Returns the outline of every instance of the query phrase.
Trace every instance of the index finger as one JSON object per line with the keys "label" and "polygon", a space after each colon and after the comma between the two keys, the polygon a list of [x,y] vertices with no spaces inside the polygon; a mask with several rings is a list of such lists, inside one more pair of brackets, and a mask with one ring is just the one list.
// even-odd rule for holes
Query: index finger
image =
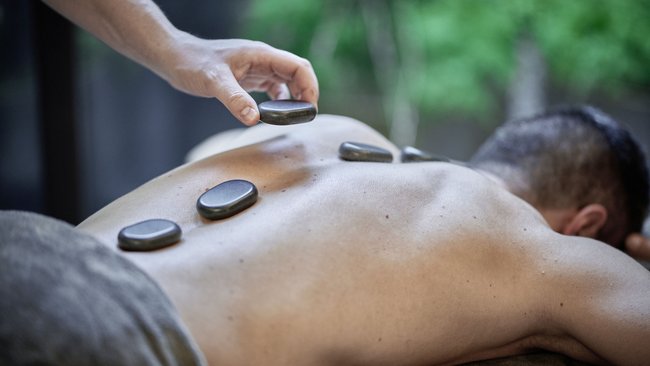
{"label": "index finger", "polygon": [[271,57],[270,62],[270,66],[274,73],[286,81],[288,87],[292,95],[297,99],[309,102],[317,106],[319,95],[319,88],[316,75],[309,61],[286,51],[278,50]]}

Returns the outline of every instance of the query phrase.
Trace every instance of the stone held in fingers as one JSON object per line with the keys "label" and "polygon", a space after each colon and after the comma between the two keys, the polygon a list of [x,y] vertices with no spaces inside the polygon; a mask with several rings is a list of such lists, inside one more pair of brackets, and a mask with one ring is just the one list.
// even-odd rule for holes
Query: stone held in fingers
{"label": "stone held in fingers", "polygon": [[424,151],[411,146],[406,146],[401,149],[401,162],[450,162],[451,160],[445,156],[433,154]]}
{"label": "stone held in fingers", "polygon": [[207,219],[215,220],[223,219],[234,215],[246,209],[251,206],[257,201],[258,195],[258,191],[255,185],[248,181],[240,179],[236,179],[223,182],[202,194],[197,201],[196,206],[200,215]]}
{"label": "stone held in fingers", "polygon": [[314,105],[308,102],[295,100],[271,100],[260,103],[258,107],[260,114],[260,120],[265,123],[276,125],[288,125],[304,123],[311,121],[315,118],[317,111]]}
{"label": "stone held in fingers", "polygon": [[123,228],[118,234],[118,247],[123,250],[128,251],[151,251],[163,248],[173,244],[180,240],[182,233],[181,229],[175,222],[165,219],[149,219]]}
{"label": "stone held in fingers", "polygon": [[377,146],[361,143],[348,141],[341,144],[339,148],[339,157],[344,160],[351,161],[378,162],[392,162],[393,156],[389,150]]}

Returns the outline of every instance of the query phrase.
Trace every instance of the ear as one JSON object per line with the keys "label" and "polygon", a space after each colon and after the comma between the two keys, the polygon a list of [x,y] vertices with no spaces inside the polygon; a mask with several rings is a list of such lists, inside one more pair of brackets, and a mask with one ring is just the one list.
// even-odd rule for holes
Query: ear
{"label": "ear", "polygon": [[589,204],[577,212],[570,221],[566,224],[562,230],[562,233],[566,235],[580,236],[592,238],[595,238],[598,233],[605,223],[608,216],[607,210],[602,204]]}

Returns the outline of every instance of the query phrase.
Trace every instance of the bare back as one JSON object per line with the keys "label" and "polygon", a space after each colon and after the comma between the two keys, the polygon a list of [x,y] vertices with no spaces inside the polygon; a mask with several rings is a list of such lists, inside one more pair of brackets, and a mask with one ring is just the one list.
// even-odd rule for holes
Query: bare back
{"label": "bare back", "polygon": [[[623,255],[601,244],[566,238],[552,232],[536,210],[473,170],[443,163],[394,164],[347,162],[337,159],[338,144],[348,140],[383,146],[397,152],[383,137],[357,121],[323,115],[311,124],[290,128],[259,126],[240,135],[243,146],[179,168],[148,183],[104,208],[79,226],[114,248],[118,229],[141,220],[157,217],[175,220],[184,231],[182,242],[157,252],[124,254],[156,279],[171,298],[211,364],[321,365],[334,364],[445,364],[517,354],[539,346],[595,362],[611,356],[592,349],[605,341],[589,335],[579,320],[593,311],[573,298],[591,291],[580,293],[585,281],[580,275],[567,281],[573,259],[586,266],[599,258],[583,258],[582,252],[602,254],[627,264]],[[201,218],[194,209],[197,196],[218,183],[238,177],[255,183],[261,196],[255,205],[230,219],[212,222]],[[649,277],[631,268],[632,290],[648,289]],[[637,298],[639,318],[650,311],[647,295]],[[650,332],[647,320],[634,334],[647,337]],[[581,286],[572,293],[568,289],[573,282]]]}

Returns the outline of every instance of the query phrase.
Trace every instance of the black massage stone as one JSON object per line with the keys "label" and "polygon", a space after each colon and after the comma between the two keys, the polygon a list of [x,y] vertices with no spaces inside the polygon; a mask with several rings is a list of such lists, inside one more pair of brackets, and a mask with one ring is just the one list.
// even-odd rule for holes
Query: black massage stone
{"label": "black massage stone", "polygon": [[200,196],[196,204],[197,209],[201,216],[207,219],[214,220],[223,219],[234,215],[253,205],[256,201],[258,196],[258,191],[254,184],[245,180],[236,179],[224,182],[212,188]]}
{"label": "black massage stone", "polygon": [[410,146],[407,146],[401,149],[401,161],[406,163],[411,162],[450,162],[450,159],[444,156],[432,154],[429,153]]}
{"label": "black massage stone", "polygon": [[389,151],[380,147],[354,142],[343,142],[339,148],[339,157],[344,160],[351,161],[380,162],[392,162],[393,158],[392,153]]}
{"label": "black massage stone", "polygon": [[180,227],[172,221],[164,219],[150,219],[123,228],[118,235],[118,245],[120,249],[127,251],[151,251],[166,247],[179,241],[182,233]]}
{"label": "black massage stone", "polygon": [[276,125],[289,125],[303,123],[311,121],[315,118],[317,112],[315,106],[308,102],[292,100],[273,100],[260,103],[258,107],[260,114],[260,120],[265,123]]}

